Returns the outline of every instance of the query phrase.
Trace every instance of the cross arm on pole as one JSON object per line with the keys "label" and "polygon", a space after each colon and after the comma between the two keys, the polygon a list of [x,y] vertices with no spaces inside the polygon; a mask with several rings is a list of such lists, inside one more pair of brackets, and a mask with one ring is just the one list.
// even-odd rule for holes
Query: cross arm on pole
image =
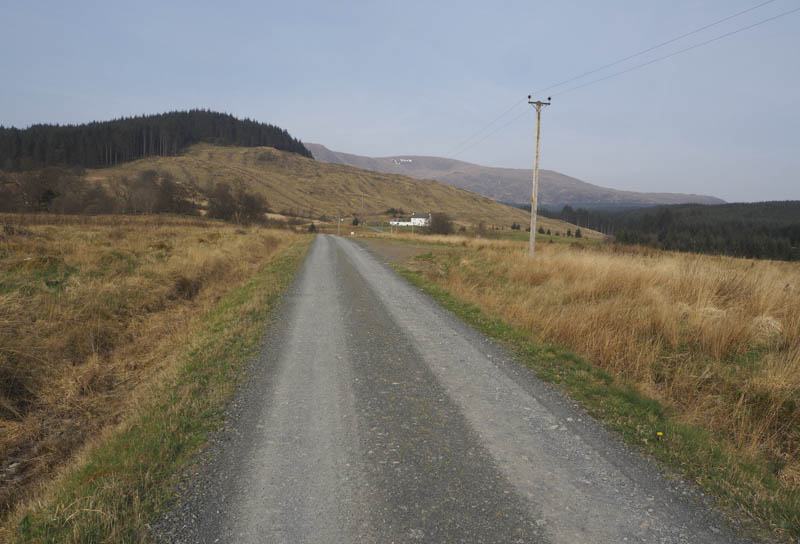
{"label": "cross arm on pole", "polygon": [[532,96],[528,94],[528,103],[534,105],[541,107],[542,106],[547,106],[551,105],[551,97],[547,97],[547,102],[539,100],[540,101],[535,101],[531,100]]}

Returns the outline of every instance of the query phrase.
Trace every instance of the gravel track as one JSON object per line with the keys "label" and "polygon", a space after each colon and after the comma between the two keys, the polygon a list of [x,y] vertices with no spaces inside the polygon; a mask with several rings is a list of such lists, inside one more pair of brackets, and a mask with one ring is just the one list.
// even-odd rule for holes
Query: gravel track
{"label": "gravel track", "polygon": [[742,543],[696,488],[664,476],[652,462],[632,452],[552,387],[540,382],[483,335],[477,333],[413,288],[366,250],[348,239],[319,235],[301,271],[276,313],[259,355],[229,411],[229,421],[182,490],[180,503],[154,527],[153,536],[163,542],[369,543],[374,542],[532,542],[569,544],[631,542],[676,543]]}

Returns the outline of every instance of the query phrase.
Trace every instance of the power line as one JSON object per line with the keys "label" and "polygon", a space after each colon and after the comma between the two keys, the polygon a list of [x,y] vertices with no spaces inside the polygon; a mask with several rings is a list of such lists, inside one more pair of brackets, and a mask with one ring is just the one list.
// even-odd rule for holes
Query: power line
{"label": "power line", "polygon": [[506,128],[518,120],[527,115],[531,113],[532,110],[525,109],[520,115],[515,117],[508,122],[502,125],[479,140],[462,149],[457,153],[451,156],[451,158],[454,158],[468,150],[476,146],[495,134]]}
{"label": "power line", "polygon": [[655,63],[701,47],[725,38],[753,28],[791,14],[795,12],[800,11],[799,7],[746,26],[694,45],[685,48],[669,54],[634,66],[625,70],[618,72],[554,93],[553,96],[558,96],[619,76]]}
{"label": "power line", "polygon": [[[777,19],[788,15],[795,12],[800,11],[800,7],[793,9],[724,34],[708,40],[658,58],[640,64],[625,70],[563,90],[553,94],[552,96],[559,96],[578,89],[628,73],[635,70],[711,43]],[[472,148],[503,129],[507,127],[532,110],[525,110],[522,114],[512,119],[512,120],[486,135],[484,137],[462,149],[450,158],[453,158]]]}
{"label": "power line", "polygon": [[[619,64],[670,44],[713,27],[722,23],[750,12],[776,1],[777,0],[767,0],[752,7],[738,12],[668,40],[652,46],[633,54],[549,86],[535,91],[534,95],[547,91]],[[522,99],[512,105],[491,121],[450,149],[444,156],[454,158],[487,138],[490,134],[478,141],[461,149],[464,146],[480,135],[526,100]]]}
{"label": "power line", "polygon": [[461,147],[486,130],[491,126],[509,113],[514,109],[525,101],[525,98],[516,102],[502,113],[490,122],[461,142],[449,150],[445,156],[454,157],[465,150],[462,150],[455,154]]}
{"label": "power line", "polygon": [[[557,96],[613,78],[695,49],[788,15],[800,10],[800,7],[779,14],[680,50],[634,66],[629,68],[555,93],[551,96]],[[676,37],[610,63],[547,87],[537,90],[534,95],[563,85],[624,62],[708,29],[774,2],[776,0],[767,0],[752,7],[733,14]],[[516,102],[497,117],[454,147],[445,155],[454,158],[476,146],[495,134],[506,128],[530,112],[526,110],[506,123],[497,128],[476,141],[469,143],[511,112],[525,100]]]}
{"label": "power line", "polygon": [[768,0],[757,5],[731,15],[666,41],[660,43],[633,54],[570,78],[536,91],[531,94],[535,95],[555,88],[619,64],[650,52],[680,40],[708,29],[749,12],[753,11],[766,5],[772,3],[777,0]]}

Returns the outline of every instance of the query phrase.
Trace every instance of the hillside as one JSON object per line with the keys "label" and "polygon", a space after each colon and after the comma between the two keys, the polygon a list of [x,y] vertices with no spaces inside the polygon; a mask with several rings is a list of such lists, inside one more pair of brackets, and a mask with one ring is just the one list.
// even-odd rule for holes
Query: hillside
{"label": "hillside", "polygon": [[[530,202],[531,182],[532,175],[531,170],[487,167],[445,158],[420,156],[401,156],[374,158],[332,151],[319,144],[304,144],[317,160],[331,163],[349,165],[373,171],[400,174],[420,179],[433,179],[504,202],[526,204]],[[628,206],[647,206],[663,204],[700,203],[705,204],[722,204],[723,200],[711,196],[670,193],[641,193],[601,187],[549,170],[540,170],[540,189],[539,199],[542,206],[560,207],[566,205],[589,207]]]}
{"label": "hillside", "polygon": [[335,218],[340,212],[346,217],[359,216],[368,220],[388,217],[388,208],[403,209],[406,213],[440,211],[463,223],[511,226],[512,222],[526,224],[529,219],[528,212],[500,204],[494,200],[434,181],[419,180],[399,175],[372,172],[349,166],[326,163],[266,147],[223,147],[196,143],[179,156],[146,158],[116,167],[87,171],[87,180],[101,183],[113,192],[116,178],[135,176],[146,170],[155,170],[161,178],[167,174],[178,183],[196,192],[199,199],[219,183],[235,184],[241,182],[250,190],[266,198],[270,209],[278,213],[313,218]]}
{"label": "hillside", "polygon": [[247,119],[237,119],[231,115],[205,110],[189,110],[73,125],[35,125],[25,129],[0,127],[0,169],[7,171],[31,170],[51,166],[78,166],[86,168],[111,166],[151,156],[174,156],[193,143],[206,142],[221,145],[256,146],[268,146],[310,157],[310,153],[299,140],[291,137],[287,131],[276,126]]}

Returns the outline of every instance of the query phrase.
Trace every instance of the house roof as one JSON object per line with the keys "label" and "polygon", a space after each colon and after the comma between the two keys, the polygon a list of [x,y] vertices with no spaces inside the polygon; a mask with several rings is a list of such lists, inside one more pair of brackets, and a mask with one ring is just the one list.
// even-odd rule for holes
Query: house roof
{"label": "house roof", "polygon": [[430,214],[418,214],[416,213],[411,216],[413,218],[425,218],[425,219],[429,218]]}

